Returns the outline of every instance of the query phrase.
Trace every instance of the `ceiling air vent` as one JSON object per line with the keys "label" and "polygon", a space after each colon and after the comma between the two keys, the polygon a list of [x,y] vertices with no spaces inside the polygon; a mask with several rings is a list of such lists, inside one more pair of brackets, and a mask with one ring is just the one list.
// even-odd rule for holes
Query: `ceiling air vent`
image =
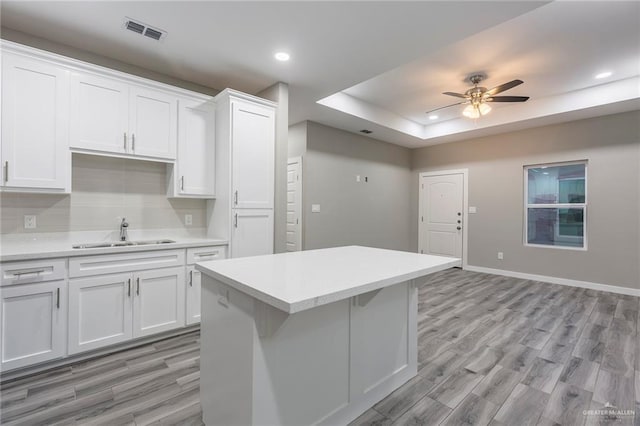
{"label": "ceiling air vent", "polygon": [[125,18],[124,28],[131,31],[145,36],[158,41],[164,38],[168,34],[164,31],[150,26],[139,21],[133,20],[129,18]]}

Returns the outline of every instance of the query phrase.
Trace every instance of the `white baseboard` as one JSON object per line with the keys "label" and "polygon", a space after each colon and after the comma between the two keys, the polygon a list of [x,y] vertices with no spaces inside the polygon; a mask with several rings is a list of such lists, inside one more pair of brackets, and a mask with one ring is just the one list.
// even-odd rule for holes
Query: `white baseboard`
{"label": "white baseboard", "polygon": [[640,289],[636,289],[624,287],[590,282],[556,277],[539,275],[505,270],[468,265],[464,265],[463,269],[471,271],[505,276],[530,280],[550,283],[562,285],[615,293],[640,297]]}

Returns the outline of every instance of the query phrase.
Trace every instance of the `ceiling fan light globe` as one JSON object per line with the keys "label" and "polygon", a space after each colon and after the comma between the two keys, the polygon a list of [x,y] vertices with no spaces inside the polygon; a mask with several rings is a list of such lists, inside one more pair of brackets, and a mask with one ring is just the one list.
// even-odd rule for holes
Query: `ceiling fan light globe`
{"label": "ceiling fan light globe", "polygon": [[463,115],[466,117],[470,118],[475,119],[480,117],[480,113],[477,108],[473,105],[468,105],[463,111]]}
{"label": "ceiling fan light globe", "polygon": [[480,115],[484,115],[488,114],[491,110],[492,109],[491,106],[486,103],[481,103],[478,108]]}

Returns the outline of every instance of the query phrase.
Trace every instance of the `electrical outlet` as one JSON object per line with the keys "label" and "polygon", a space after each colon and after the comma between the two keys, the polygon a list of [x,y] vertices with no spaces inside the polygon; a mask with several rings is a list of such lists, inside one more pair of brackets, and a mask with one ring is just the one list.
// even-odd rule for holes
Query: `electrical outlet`
{"label": "electrical outlet", "polygon": [[193,224],[193,221],[192,214],[185,214],[185,225],[189,226]]}
{"label": "electrical outlet", "polygon": [[498,252],[497,255],[498,260],[502,260],[504,259],[504,255],[503,252]]}
{"label": "electrical outlet", "polygon": [[27,229],[35,229],[37,226],[36,220],[36,216],[34,215],[25,215],[24,218],[24,228]]}
{"label": "electrical outlet", "polygon": [[311,209],[313,214],[314,213],[320,213],[321,209],[320,204],[312,204]]}
{"label": "electrical outlet", "polygon": [[361,182],[361,178],[360,175],[356,175],[356,182]]}

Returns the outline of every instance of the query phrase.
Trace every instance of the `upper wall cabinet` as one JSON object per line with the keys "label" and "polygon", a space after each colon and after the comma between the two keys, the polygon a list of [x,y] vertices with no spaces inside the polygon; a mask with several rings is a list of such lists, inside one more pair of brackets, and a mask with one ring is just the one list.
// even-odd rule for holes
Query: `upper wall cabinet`
{"label": "upper wall cabinet", "polygon": [[232,99],[231,104],[231,127],[232,189],[234,198],[232,208],[255,208],[268,209],[273,208],[274,198],[274,157],[275,135],[275,112],[273,107],[262,105],[239,99]]}
{"label": "upper wall cabinet", "polygon": [[70,156],[68,146],[69,74],[67,70],[47,62],[7,52],[2,52],[2,141],[0,153],[3,174],[0,188],[4,191],[62,193],[67,193],[71,191],[70,172]]}
{"label": "upper wall cabinet", "polygon": [[71,102],[70,145],[74,150],[96,152],[126,156],[145,157],[162,160],[176,160],[177,123],[177,96],[164,92],[126,83],[116,79],[102,77],[87,73],[74,73],[71,78]]}
{"label": "upper wall cabinet", "polygon": [[180,99],[178,114],[178,153],[175,165],[168,165],[167,175],[169,179],[168,192],[168,197],[215,198],[215,105],[211,101]]}

